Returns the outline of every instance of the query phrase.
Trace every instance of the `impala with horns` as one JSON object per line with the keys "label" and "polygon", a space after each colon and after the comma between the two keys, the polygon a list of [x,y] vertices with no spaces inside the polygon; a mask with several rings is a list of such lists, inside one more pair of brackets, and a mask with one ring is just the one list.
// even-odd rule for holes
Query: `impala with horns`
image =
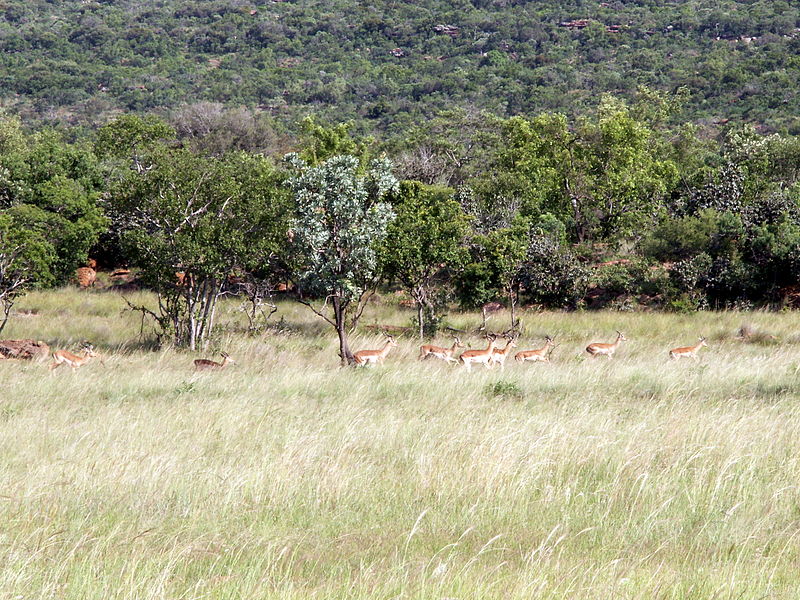
{"label": "impala with horns", "polygon": [[546,336],[544,346],[540,348],[531,350],[517,352],[514,359],[518,362],[550,362],[549,354],[549,350],[556,347],[556,345],[550,336]]}
{"label": "impala with horns", "polygon": [[457,336],[455,336],[453,345],[449,348],[440,347],[433,345],[422,345],[420,348],[419,360],[424,360],[433,357],[449,362],[455,363],[459,361],[454,356],[456,349],[465,347]]}
{"label": "impala with horns", "polygon": [[513,348],[517,347],[516,337],[512,336],[504,336],[507,341],[506,346],[502,349],[496,348],[492,350],[491,361],[494,364],[499,364],[501,368],[501,371],[504,370],[504,363]]}
{"label": "impala with horns", "polygon": [[671,359],[677,359],[683,357],[691,358],[696,361],[699,360],[697,354],[701,347],[707,347],[706,338],[701,336],[698,343],[693,346],[681,347],[675,348],[669,351],[669,355]]}
{"label": "impala with horns", "polygon": [[392,336],[387,335],[387,340],[385,343],[383,348],[379,350],[362,350],[352,354],[356,365],[361,366],[380,364],[382,365],[391,348],[395,347],[398,345]]}
{"label": "impala with horns", "polygon": [[486,368],[491,369],[493,364],[492,361],[492,355],[497,343],[497,336],[493,334],[489,334],[486,336],[489,341],[487,348],[482,350],[469,350],[465,351],[460,355],[459,360],[468,370],[471,370],[471,364],[483,364]]}
{"label": "impala with horns", "polygon": [[70,366],[74,371],[94,358],[99,356],[94,350],[93,346],[87,342],[82,345],[82,355],[78,356],[65,350],[58,350],[53,353],[53,361],[49,366],[49,370],[51,371],[65,364]]}
{"label": "impala with horns", "polygon": [[221,352],[222,362],[218,362],[207,359],[198,359],[194,360],[195,371],[216,370],[223,369],[229,364],[235,364],[235,361],[225,352]]}
{"label": "impala with horns", "polygon": [[593,357],[600,355],[606,355],[610,361],[621,341],[627,341],[627,339],[622,332],[617,331],[617,338],[615,342],[611,343],[593,343],[586,347],[586,351]]}

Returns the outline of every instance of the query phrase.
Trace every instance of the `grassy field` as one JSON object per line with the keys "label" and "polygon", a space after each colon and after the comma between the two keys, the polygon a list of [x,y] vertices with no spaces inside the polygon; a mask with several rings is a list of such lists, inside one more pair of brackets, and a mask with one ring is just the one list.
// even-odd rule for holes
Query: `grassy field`
{"label": "grassy field", "polygon": [[[3,338],[30,337],[76,351],[80,340],[90,339],[105,357],[72,373],[66,366],[48,374],[47,363],[0,362],[0,599],[251,599],[260,598],[479,599],[536,598],[747,599],[800,598],[800,322],[796,313],[525,313],[520,349],[540,346],[545,333],[558,336],[552,364],[509,365],[504,372],[416,361],[418,341],[403,338],[382,368],[337,369],[336,341],[331,329],[300,305],[281,303],[276,325],[260,336],[247,337],[234,300],[224,304],[226,328],[213,350],[227,350],[238,364],[222,372],[194,374],[191,353],[153,349],[138,339],[140,322],[115,293],[64,291],[31,294],[18,305],[28,314],[12,318]],[[583,349],[590,341],[613,341],[616,328],[628,335],[613,361],[586,358]],[[407,325],[412,313],[384,303],[371,308],[363,321]],[[668,361],[669,348],[693,343],[700,334],[709,338],[698,363]],[[452,314],[455,327],[476,327],[478,315]],[[380,347],[379,335],[358,335],[353,347]],[[735,338],[743,322],[758,332],[749,343]]]}

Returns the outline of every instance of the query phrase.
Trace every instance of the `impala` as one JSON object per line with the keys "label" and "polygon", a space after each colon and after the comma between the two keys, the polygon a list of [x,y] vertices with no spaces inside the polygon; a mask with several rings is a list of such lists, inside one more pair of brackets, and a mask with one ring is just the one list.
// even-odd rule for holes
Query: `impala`
{"label": "impala", "polygon": [[380,364],[382,365],[391,348],[395,347],[398,345],[392,336],[387,336],[387,340],[383,348],[379,350],[362,350],[355,353],[353,355],[356,365],[363,366],[370,364]]}
{"label": "impala", "polygon": [[235,364],[235,362],[226,352],[220,352],[223,358],[223,362],[217,362],[207,359],[198,359],[194,360],[195,371],[212,370],[222,369],[229,364]]}
{"label": "impala", "polygon": [[699,360],[697,353],[701,347],[706,346],[707,348],[706,337],[700,337],[698,342],[695,346],[680,347],[670,350],[669,355],[671,359],[677,359],[681,357],[688,357],[694,359],[695,361]]}
{"label": "impala", "polygon": [[627,339],[622,332],[617,331],[618,337],[614,343],[593,343],[587,346],[586,350],[591,356],[606,355],[610,361],[621,341],[627,341]]}
{"label": "impala", "polygon": [[506,346],[502,349],[493,349],[490,361],[493,363],[499,364],[502,370],[504,370],[504,364],[506,359],[511,352],[512,348],[517,347],[516,339],[512,338],[507,338],[507,342]]}
{"label": "impala", "polygon": [[544,362],[549,362],[549,357],[548,350],[555,347],[554,341],[550,336],[546,336],[546,340],[545,345],[541,348],[532,350],[517,352],[514,359],[518,362],[527,362],[525,361],[535,362],[539,361]]}
{"label": "impala", "polygon": [[492,355],[497,343],[497,337],[493,335],[488,336],[489,344],[487,348],[483,350],[467,350],[460,355],[459,360],[468,370],[471,370],[471,364],[474,363],[483,364],[490,369],[492,368]]}
{"label": "impala", "polygon": [[54,362],[49,365],[50,372],[64,364],[66,364],[73,368],[73,372],[78,368],[89,361],[93,358],[99,356],[94,351],[93,347],[87,344],[83,346],[83,354],[80,356],[73,354],[65,350],[59,350],[54,352],[53,355]]}
{"label": "impala", "polygon": [[453,345],[449,348],[440,347],[432,345],[424,345],[420,347],[420,354],[418,358],[421,360],[427,359],[433,357],[449,362],[458,362],[456,358],[453,356],[457,348],[462,348],[466,347],[460,341],[459,337],[455,337]]}

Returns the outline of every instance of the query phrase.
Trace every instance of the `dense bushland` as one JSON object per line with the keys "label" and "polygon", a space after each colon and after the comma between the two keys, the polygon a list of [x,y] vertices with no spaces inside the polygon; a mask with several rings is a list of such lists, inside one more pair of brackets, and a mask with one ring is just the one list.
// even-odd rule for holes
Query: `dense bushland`
{"label": "dense bushland", "polygon": [[158,310],[138,308],[159,322],[160,336],[191,347],[207,344],[213,331],[216,299],[243,288],[237,283],[246,280],[262,291],[293,284],[307,303],[337,328],[347,357],[346,334],[353,331],[372,291],[384,285],[404,288],[418,307],[415,323],[421,335],[436,333],[453,302],[472,309],[497,300],[511,309],[511,325],[516,327],[516,308],[527,303],[556,308],[660,307],[683,311],[710,307],[783,306],[797,301],[800,272],[800,139],[786,134],[765,134],[748,125],[733,125],[717,138],[703,137],[692,124],[670,124],[686,97],[642,89],[631,104],[615,96],[603,96],[591,112],[576,120],[557,113],[477,121],[465,114],[445,114],[410,131],[405,141],[382,145],[353,133],[349,123],[328,126],[309,117],[291,155],[264,154],[218,145],[220,130],[188,134],[153,116],[124,115],[74,142],[67,133],[49,129],[28,133],[14,116],[0,120],[0,265],[5,307],[27,289],[64,283],[89,254],[107,265],[136,267],[140,284],[159,292]]}
{"label": "dense bushland", "polygon": [[[630,100],[640,84],[667,92],[685,85],[693,91],[688,107],[688,119],[705,125],[730,119],[755,121],[774,131],[800,132],[798,82],[799,8],[791,2],[686,0],[679,2],[595,2],[544,0],[533,2],[493,0],[396,2],[377,0],[366,5],[352,0],[321,1],[211,0],[49,2],[45,0],[6,0],[0,25],[0,68],[4,103],[29,121],[99,125],[120,111],[175,111],[186,130],[197,132],[225,121],[237,123],[237,133],[232,137],[216,136],[210,144],[251,144],[273,148],[281,143],[276,132],[297,131],[296,122],[311,112],[331,120],[354,119],[360,129],[403,138],[407,129],[446,109],[487,111],[505,118],[548,110],[577,115],[587,113],[600,93],[613,92]],[[212,108],[207,121],[186,101],[219,103],[239,112],[232,119]],[[240,110],[242,105],[255,111],[255,119]]]}

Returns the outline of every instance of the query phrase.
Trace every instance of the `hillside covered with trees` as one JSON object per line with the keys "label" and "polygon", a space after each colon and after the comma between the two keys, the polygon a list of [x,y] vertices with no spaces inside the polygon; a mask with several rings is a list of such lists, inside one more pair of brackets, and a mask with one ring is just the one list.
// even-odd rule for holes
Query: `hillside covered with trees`
{"label": "hillside covered with trees", "polygon": [[0,124],[0,331],[18,296],[31,288],[63,285],[91,257],[105,267],[132,266],[139,285],[158,292],[159,308],[134,307],[155,322],[160,336],[193,348],[210,338],[217,299],[230,292],[250,297],[254,307],[279,286],[297,286],[302,300],[337,329],[343,360],[348,356],[346,334],[355,328],[369,294],[377,288],[401,290],[413,301],[420,336],[436,332],[454,305],[473,309],[499,300],[514,311],[519,304],[559,308],[662,308],[681,311],[723,307],[796,306],[800,303],[800,143],[796,55],[798,9],[782,2],[616,2],[560,4],[549,2],[306,3],[225,1],[214,2],[7,2],[0,34],[4,103]]}
{"label": "hillside covered with trees", "polygon": [[703,125],[743,119],[771,131],[800,132],[800,99],[798,95],[800,8],[791,3],[744,0],[535,1],[498,0],[393,2],[238,0],[143,2],[139,0],[70,2],[38,0],[4,0],[0,32],[0,67],[4,106],[29,122],[99,126],[117,112],[170,112],[189,102],[218,102],[230,108],[243,106],[272,117],[277,131],[297,131],[297,123],[309,113],[331,121],[355,120],[357,131],[395,137],[441,111],[460,108],[506,117],[552,111],[579,116],[592,108],[604,91],[631,101],[640,84],[669,93],[685,85],[691,95],[685,107],[685,119]]}

